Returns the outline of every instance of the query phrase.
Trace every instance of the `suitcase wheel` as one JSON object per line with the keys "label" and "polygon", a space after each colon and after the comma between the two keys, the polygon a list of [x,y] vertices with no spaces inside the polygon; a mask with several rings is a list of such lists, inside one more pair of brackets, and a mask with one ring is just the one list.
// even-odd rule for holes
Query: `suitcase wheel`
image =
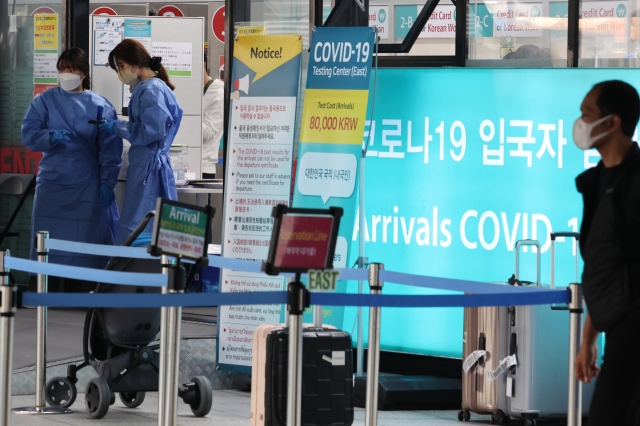
{"label": "suitcase wheel", "polygon": [[526,419],[524,423],[525,426],[537,426],[537,423],[535,419]]}
{"label": "suitcase wheel", "polygon": [[491,414],[491,418],[490,422],[493,426],[493,424],[498,425],[508,425],[510,422],[510,417],[506,415],[503,411],[498,411],[498,412]]}
{"label": "suitcase wheel", "polygon": [[470,421],[470,412],[467,410],[460,410],[458,414],[458,420],[461,421]]}

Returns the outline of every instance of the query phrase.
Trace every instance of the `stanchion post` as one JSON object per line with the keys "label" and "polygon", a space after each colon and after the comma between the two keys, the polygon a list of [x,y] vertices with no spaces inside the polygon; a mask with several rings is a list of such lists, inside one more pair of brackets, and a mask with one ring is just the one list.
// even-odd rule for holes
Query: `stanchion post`
{"label": "stanchion post", "polygon": [[17,294],[17,286],[9,286],[9,269],[5,267],[5,257],[9,256],[9,250],[4,251],[0,251],[0,360],[0,425],[8,425],[11,411],[12,369],[13,345],[14,318],[16,310]]}
{"label": "stanchion post", "polygon": [[[175,426],[177,419],[178,375],[182,307],[161,307],[160,353],[158,422],[158,426]],[[184,292],[185,279],[185,271],[182,265],[172,265],[172,260],[164,254],[161,259],[163,273],[168,275],[168,285],[162,289],[163,294],[175,294]]]}
{"label": "stanchion post", "polygon": [[[364,367],[363,369],[364,361],[363,316],[363,307],[358,307],[357,312],[357,335],[356,358],[356,377],[362,377],[364,374]],[[363,270],[366,260],[361,253],[361,255],[358,260],[358,268]],[[364,285],[363,281],[358,281],[358,294],[363,294],[364,289]],[[362,231],[361,230],[360,240],[362,241],[363,237]],[[362,248],[365,243],[361,242]],[[363,252],[363,248],[360,250]]]}
{"label": "stanchion post", "polygon": [[303,283],[300,282],[300,274],[296,274],[294,282],[289,283],[288,288],[289,298],[288,303],[289,325],[289,337],[287,389],[287,426],[301,426],[301,398],[302,376],[302,365],[303,323],[302,321],[305,308],[309,306],[309,294]]}
{"label": "stanchion post", "polygon": [[[177,422],[178,396],[178,388],[179,358],[181,334],[181,329],[182,307],[178,306],[166,307],[167,318],[166,323],[167,328],[166,335],[167,344],[163,353],[166,357],[166,373],[164,385],[166,390],[165,397],[166,402],[165,407],[165,426],[175,426]],[[179,263],[169,269],[168,294],[174,294],[183,293],[185,286],[185,268]]]}
{"label": "stanchion post", "polygon": [[[377,426],[379,373],[380,347],[381,315],[381,307],[369,307],[369,330],[368,343],[367,364],[366,387],[365,414],[365,426]],[[369,278],[370,294],[377,295],[382,293],[383,282],[379,278],[379,271],[385,268],[383,263],[371,263],[369,267]]]}
{"label": "stanchion post", "polygon": [[[166,342],[166,307],[161,307],[160,322],[160,331],[159,335],[160,345],[159,368],[158,387],[158,411],[157,416],[158,422],[158,426],[163,426],[164,424],[165,401],[166,388],[165,384],[166,364],[165,348]],[[168,276],[171,263],[169,257],[165,255],[161,256],[162,273]],[[167,288],[166,286],[161,289],[162,294],[167,294]]]}
{"label": "stanchion post", "polygon": [[313,311],[314,317],[313,322],[313,326],[317,328],[322,328],[323,318],[322,306],[320,305],[315,305]]}
{"label": "stanchion post", "polygon": [[[36,408],[44,408],[46,405],[45,395],[46,377],[46,347],[47,331],[48,311],[46,306],[37,306],[37,313],[36,371],[36,387],[35,404]],[[49,233],[45,231],[38,231],[36,237],[37,258],[39,262],[48,263],[48,251],[45,246],[46,239],[49,239]],[[37,292],[41,294],[48,292],[48,276],[43,274],[37,274]]]}
{"label": "stanchion post", "polygon": [[[73,411],[63,407],[47,407],[45,398],[46,384],[46,357],[48,314],[48,309],[45,305],[36,307],[37,315],[36,344],[36,361],[35,406],[31,407],[22,407],[13,409],[14,414],[67,414]],[[46,247],[46,241],[49,237],[49,231],[38,231],[36,235],[36,244],[37,258],[38,262],[44,263],[48,263],[48,250]],[[44,274],[37,274],[37,293],[44,294],[48,292],[48,276]]]}
{"label": "stanchion post", "polygon": [[575,368],[575,361],[580,348],[581,330],[581,323],[583,311],[583,300],[582,286],[577,283],[573,283],[569,286],[571,293],[571,301],[569,305],[570,319],[570,337],[569,360],[569,379],[568,402],[568,426],[581,426],[582,422],[582,387],[580,382],[576,379]]}
{"label": "stanchion post", "polygon": [[[365,182],[366,150],[367,146],[362,152],[359,171],[359,206],[358,210],[359,236],[359,256],[357,262],[358,269],[363,269],[367,260],[365,256],[365,242],[366,218],[365,203],[366,205],[365,191],[366,187]],[[357,334],[356,357],[356,377],[362,377],[364,374],[364,366],[363,321],[363,307],[358,307],[357,312]],[[358,280],[358,294],[363,294],[364,290],[364,281]],[[367,136],[367,145],[369,142]]]}

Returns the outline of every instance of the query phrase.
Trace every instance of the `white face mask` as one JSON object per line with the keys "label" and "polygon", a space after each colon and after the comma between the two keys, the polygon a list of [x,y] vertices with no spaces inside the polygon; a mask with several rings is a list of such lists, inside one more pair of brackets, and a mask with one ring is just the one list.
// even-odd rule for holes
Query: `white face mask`
{"label": "white face mask", "polygon": [[575,121],[573,129],[573,139],[576,146],[582,150],[587,150],[593,147],[596,142],[610,133],[608,131],[592,137],[591,134],[592,130],[611,116],[612,115],[608,115],[592,123],[587,123],[581,118],[579,118]]}
{"label": "white face mask", "polygon": [[61,88],[66,91],[72,91],[78,88],[82,84],[82,79],[79,75],[71,73],[59,73],[58,76],[58,80]]}

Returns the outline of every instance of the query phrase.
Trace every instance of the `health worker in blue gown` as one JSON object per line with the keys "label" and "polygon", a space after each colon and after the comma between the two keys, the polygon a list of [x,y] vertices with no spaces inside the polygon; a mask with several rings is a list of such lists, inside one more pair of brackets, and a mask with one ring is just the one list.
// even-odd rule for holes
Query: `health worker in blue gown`
{"label": "health worker in blue gown", "polygon": [[[142,44],[134,39],[126,39],[115,47],[108,57],[109,65],[116,71],[121,82],[134,87],[128,109],[129,122],[107,120],[100,128],[129,141],[131,145],[129,152],[129,164],[127,169],[125,198],[119,225],[116,235],[116,244],[123,243],[148,212],[156,209],[157,197],[177,200],[175,181],[168,154],[169,150],[181,123],[182,111],[173,92],[174,87],[171,83],[160,57],[151,57]],[[151,221],[144,232],[151,232]]]}
{"label": "health worker in blue gown", "polygon": [[[114,236],[118,221],[118,212],[114,192],[122,161],[123,143],[121,138],[99,128],[96,123],[105,119],[115,119],[117,115],[111,103],[104,98],[90,91],[89,60],[87,54],[80,48],[72,48],[62,53],[57,62],[59,87],[48,90],[34,98],[22,123],[22,141],[29,150],[43,153],[38,172],[31,228],[31,258],[36,259],[34,243],[37,231],[49,231],[50,238],[97,244],[114,244]],[[50,251],[49,262],[103,269],[109,259],[102,257],[56,251]]]}

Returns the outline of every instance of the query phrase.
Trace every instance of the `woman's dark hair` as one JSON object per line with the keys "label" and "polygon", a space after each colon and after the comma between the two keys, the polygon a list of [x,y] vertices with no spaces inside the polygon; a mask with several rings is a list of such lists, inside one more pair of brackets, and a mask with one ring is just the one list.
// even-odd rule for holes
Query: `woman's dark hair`
{"label": "woman's dark hair", "polygon": [[90,90],[91,88],[89,61],[88,54],[81,49],[76,47],[74,47],[64,51],[59,58],[56,67],[58,71],[68,69],[74,71],[79,71],[85,76],[82,82],[82,88],[85,90]]}
{"label": "woman's dark hair", "polygon": [[174,90],[175,86],[171,83],[167,72],[161,63],[162,57],[151,57],[143,45],[139,41],[132,39],[126,39],[121,42],[109,53],[108,60],[110,67],[117,72],[119,71],[116,61],[116,58],[132,66],[146,67],[156,72],[158,78],[165,82],[170,89]]}

